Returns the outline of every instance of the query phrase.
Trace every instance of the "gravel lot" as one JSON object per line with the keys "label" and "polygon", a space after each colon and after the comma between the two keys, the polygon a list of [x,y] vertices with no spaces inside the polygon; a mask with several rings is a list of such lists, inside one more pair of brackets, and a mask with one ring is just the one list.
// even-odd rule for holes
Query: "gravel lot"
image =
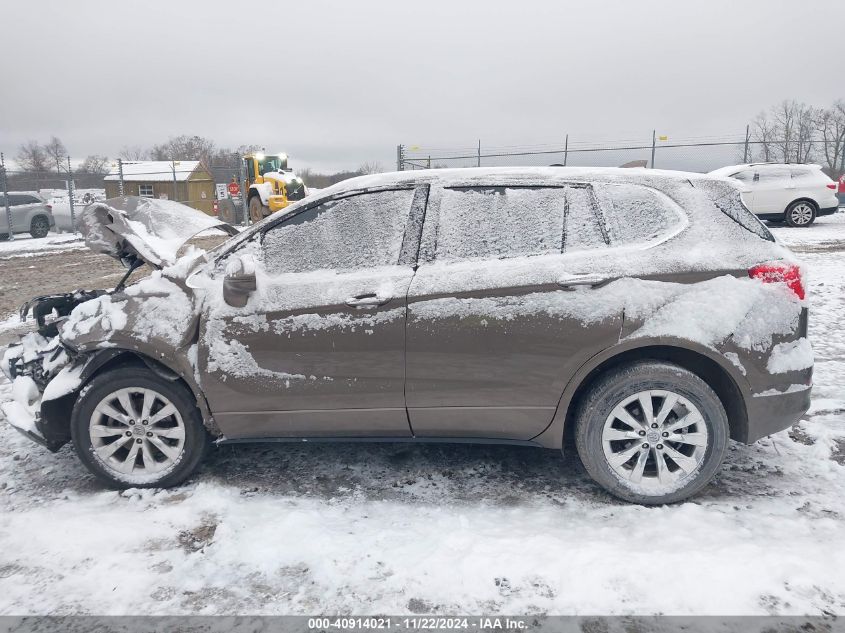
{"label": "gravel lot", "polygon": [[[837,214],[808,229],[775,228],[778,237],[798,250],[807,265],[812,303],[811,334],[817,358],[813,408],[798,426],[749,446],[733,444],[718,480],[691,502],[658,509],[627,505],[610,498],[589,481],[573,454],[565,461],[554,451],[513,447],[426,445],[239,445],[214,451],[197,476],[177,490],[111,492],[99,488],[67,446],[53,456],[0,422],[0,614],[232,614],[377,613],[720,614],[845,614],[845,357],[845,214]],[[122,270],[106,258],[73,249],[34,254],[0,249],[0,338],[13,332],[6,315],[33,294],[113,283]],[[0,399],[10,387],[0,378]]]}

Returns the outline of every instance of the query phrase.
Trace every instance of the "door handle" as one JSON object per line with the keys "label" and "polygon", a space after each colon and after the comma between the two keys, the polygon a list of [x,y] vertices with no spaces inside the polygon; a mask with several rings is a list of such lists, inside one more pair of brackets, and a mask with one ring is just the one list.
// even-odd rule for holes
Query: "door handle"
{"label": "door handle", "polygon": [[358,296],[347,298],[346,303],[349,307],[364,308],[375,308],[384,305],[390,301],[390,297],[385,298],[375,294],[364,294]]}
{"label": "door handle", "polygon": [[573,291],[578,287],[600,288],[615,280],[614,279],[588,275],[580,276],[562,279],[557,282],[561,289],[566,290]]}

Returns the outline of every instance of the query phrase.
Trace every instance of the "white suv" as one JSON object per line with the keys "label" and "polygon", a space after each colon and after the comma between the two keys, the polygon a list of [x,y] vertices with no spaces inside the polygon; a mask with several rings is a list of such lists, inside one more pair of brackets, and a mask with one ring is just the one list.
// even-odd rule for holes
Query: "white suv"
{"label": "white suv", "polygon": [[743,200],[750,210],[761,219],[776,221],[785,221],[789,226],[804,227],[813,223],[816,217],[836,213],[839,203],[836,193],[837,184],[823,173],[819,165],[759,163],[729,166],[712,171],[710,175],[731,177],[740,181],[743,193]]}

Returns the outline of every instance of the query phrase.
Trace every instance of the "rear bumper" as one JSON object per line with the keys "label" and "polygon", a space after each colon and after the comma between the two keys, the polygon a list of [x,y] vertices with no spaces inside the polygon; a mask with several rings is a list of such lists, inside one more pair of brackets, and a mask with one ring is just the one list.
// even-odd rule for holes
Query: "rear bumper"
{"label": "rear bumper", "polygon": [[834,214],[838,211],[839,207],[840,206],[837,205],[824,208],[820,208],[816,216],[822,216]]}
{"label": "rear bumper", "polygon": [[753,395],[746,402],[748,418],[747,431],[747,437],[742,439],[745,443],[749,444],[769,435],[789,428],[801,419],[810,406],[812,386],[796,384],[781,392],[773,390]]}

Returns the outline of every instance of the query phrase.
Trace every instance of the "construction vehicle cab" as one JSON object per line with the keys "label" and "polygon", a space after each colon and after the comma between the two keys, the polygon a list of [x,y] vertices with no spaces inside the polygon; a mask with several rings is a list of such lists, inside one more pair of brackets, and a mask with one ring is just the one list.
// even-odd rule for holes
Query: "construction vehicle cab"
{"label": "construction vehicle cab", "polygon": [[266,155],[262,153],[254,153],[243,156],[247,181],[246,186],[248,194],[247,202],[251,221],[256,222],[274,212],[284,209],[292,202],[303,198],[306,194],[306,189],[304,183],[288,166],[288,160],[285,154]]}

